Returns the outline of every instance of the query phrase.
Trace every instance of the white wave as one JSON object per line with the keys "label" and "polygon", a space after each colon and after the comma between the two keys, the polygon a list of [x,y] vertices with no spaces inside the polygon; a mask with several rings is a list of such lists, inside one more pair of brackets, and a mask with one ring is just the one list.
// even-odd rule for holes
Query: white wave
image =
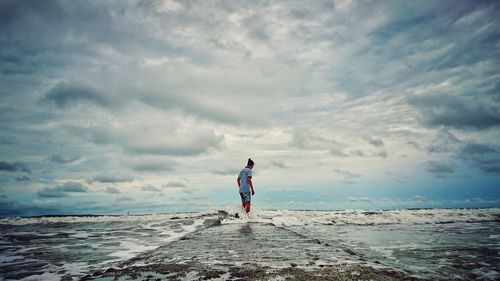
{"label": "white wave", "polygon": [[148,251],[157,248],[157,246],[149,246],[145,245],[138,240],[126,239],[128,240],[121,240],[120,242],[121,250],[113,252],[114,253],[109,254],[109,256],[114,257],[121,259],[128,259],[133,257],[140,253]]}
{"label": "white wave", "polygon": [[59,281],[61,280],[61,276],[59,274],[50,272],[44,272],[44,273],[36,275],[33,275],[25,277],[23,279],[19,279],[22,281],[38,281],[42,280],[49,281]]}
{"label": "white wave", "polygon": [[78,262],[74,263],[63,263],[60,265],[55,265],[51,264],[44,268],[45,272],[41,274],[36,274],[25,277],[19,280],[26,281],[37,281],[41,280],[52,281],[60,281],[64,275],[68,275],[77,276],[82,274],[87,267],[88,269],[88,264],[83,262]]}
{"label": "white wave", "polygon": [[11,225],[41,224],[50,223],[71,223],[94,222],[121,222],[144,221],[150,221],[167,220],[175,218],[186,219],[193,218],[205,215],[214,214],[207,212],[199,212],[195,213],[181,213],[159,214],[116,216],[111,215],[93,216],[57,216],[35,217],[8,217],[0,218],[0,224]]}
{"label": "white wave", "polygon": [[500,217],[500,208],[494,208],[492,209],[426,209],[410,210],[370,211],[355,210],[337,211],[290,211],[286,210],[274,211],[256,211],[249,217],[245,217],[235,218],[231,216],[221,222],[224,224],[233,223],[253,222],[268,223],[278,226],[319,225],[344,225],[348,224],[363,225],[404,224],[436,224],[466,222],[475,222],[498,221]]}
{"label": "white wave", "polygon": [[166,236],[165,240],[163,241],[170,242],[177,240],[194,231],[197,230],[198,226],[202,226],[205,221],[204,219],[196,219],[198,220],[194,220],[193,224],[189,225],[183,225],[181,226],[183,231],[179,231],[178,229],[174,230],[172,230],[166,229],[160,232],[161,237],[162,236]]}
{"label": "white wave", "polygon": [[[441,223],[500,221],[500,208],[482,209],[426,209],[410,210],[406,209],[383,211],[350,210],[340,211],[294,211],[288,210],[266,211],[252,210],[251,214],[246,214],[238,207],[226,207],[224,210],[229,213],[229,217],[225,219],[222,223],[235,223],[254,222],[269,223],[279,226],[308,225],[326,225],[330,224],[341,225],[346,224],[369,225],[392,224],[432,224]],[[195,218],[206,215],[216,215],[212,212],[202,212],[198,213],[187,213],[155,214],[132,216],[75,216],[53,217],[8,217],[0,219],[0,224],[15,225],[22,225],[40,223],[62,223],[97,222],[119,221],[121,222],[144,221],[163,221],[177,218],[184,219]],[[240,219],[234,217],[234,213],[240,213]]]}

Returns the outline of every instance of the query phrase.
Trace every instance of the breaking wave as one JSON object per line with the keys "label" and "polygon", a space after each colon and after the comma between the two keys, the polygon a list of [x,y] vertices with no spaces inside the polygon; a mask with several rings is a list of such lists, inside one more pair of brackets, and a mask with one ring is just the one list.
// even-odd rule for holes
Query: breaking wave
{"label": "breaking wave", "polygon": [[467,222],[479,222],[500,221],[500,208],[493,208],[491,209],[407,209],[381,211],[368,211],[356,210],[334,211],[288,211],[284,210],[268,211],[259,211],[249,216],[244,215],[240,218],[229,217],[221,223],[239,223],[245,221],[268,223],[278,226],[313,225],[345,225],[349,224],[360,225],[406,224],[437,224]]}

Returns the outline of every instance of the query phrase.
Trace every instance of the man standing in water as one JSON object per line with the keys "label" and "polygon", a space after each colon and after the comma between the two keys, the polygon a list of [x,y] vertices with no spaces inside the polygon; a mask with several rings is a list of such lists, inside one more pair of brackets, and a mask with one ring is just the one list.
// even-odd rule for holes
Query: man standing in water
{"label": "man standing in water", "polygon": [[252,170],[254,166],[253,160],[249,158],[246,167],[242,169],[237,179],[237,182],[239,189],[240,196],[242,201],[242,205],[246,212],[246,213],[250,213],[251,195],[255,194],[252,181]]}

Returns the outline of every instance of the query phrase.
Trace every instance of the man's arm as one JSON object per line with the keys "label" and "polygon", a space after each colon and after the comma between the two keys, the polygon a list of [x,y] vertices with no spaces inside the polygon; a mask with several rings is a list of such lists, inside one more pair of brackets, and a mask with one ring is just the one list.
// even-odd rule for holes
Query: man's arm
{"label": "man's arm", "polygon": [[239,176],[237,179],[237,184],[239,189],[241,185],[241,180]]}
{"label": "man's arm", "polygon": [[255,194],[253,185],[252,180],[252,178],[251,177],[247,177],[247,182],[251,189],[252,193],[253,196]]}

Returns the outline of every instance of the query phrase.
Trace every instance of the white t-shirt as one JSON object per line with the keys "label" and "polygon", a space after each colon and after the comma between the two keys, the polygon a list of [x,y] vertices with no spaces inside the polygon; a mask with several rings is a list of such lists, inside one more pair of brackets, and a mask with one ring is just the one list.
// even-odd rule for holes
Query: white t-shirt
{"label": "white t-shirt", "polygon": [[252,175],[252,170],[247,167],[246,167],[241,170],[241,171],[238,178],[239,178],[241,183],[240,186],[239,191],[240,193],[245,192],[249,192],[251,191],[249,186],[247,182],[247,178],[250,177],[251,179]]}

